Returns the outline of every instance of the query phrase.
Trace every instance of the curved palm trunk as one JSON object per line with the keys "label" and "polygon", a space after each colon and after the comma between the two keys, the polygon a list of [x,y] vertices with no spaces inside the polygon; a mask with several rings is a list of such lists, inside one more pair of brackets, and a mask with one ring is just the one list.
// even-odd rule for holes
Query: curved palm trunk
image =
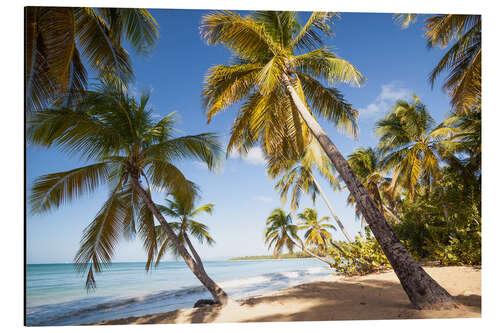
{"label": "curved palm trunk", "polygon": [[202,261],[199,255],[192,244],[187,234],[185,232],[184,235],[183,235],[193,256],[195,260],[201,267],[204,271],[204,268],[202,262]]}
{"label": "curved palm trunk", "polygon": [[331,214],[335,220],[340,229],[349,243],[352,243],[353,241],[346,229],[344,227],[338,216],[335,213],[326,196],[321,187],[317,181],[312,173],[311,172],[311,177],[314,183],[321,195],[324,201],[329,209]]}
{"label": "curved palm trunk", "polygon": [[383,205],[383,209],[393,218],[399,223],[403,223],[402,222],[388,207],[384,206]]}
{"label": "curved palm trunk", "polygon": [[366,221],[391,264],[403,287],[413,305],[419,309],[435,307],[443,307],[456,306],[455,302],[449,293],[424,271],[398,239],[380,211],[345,159],[307,108],[303,103],[291,83],[288,75],[284,74],[283,80],[301,116],[312,133],[321,145],[323,149],[334,165],[358,204]]}
{"label": "curved palm trunk", "polygon": [[303,244],[300,245],[296,243],[296,242],[292,240],[292,241],[296,247],[297,247],[311,256],[326,263],[327,264],[331,267],[332,267],[332,263],[323,257],[321,257],[308,250]]}
{"label": "curved palm trunk", "polygon": [[167,234],[168,238],[172,240],[175,246],[188,266],[194,274],[213,296],[214,300],[219,302],[224,305],[230,301],[230,298],[219,285],[210,278],[206,273],[199,257],[195,250],[193,253],[196,259],[195,261],[184,246],[180,241],[152,200],[148,195],[145,190],[141,187],[137,178],[132,177],[131,183],[133,187],[150,210],[159,222]]}

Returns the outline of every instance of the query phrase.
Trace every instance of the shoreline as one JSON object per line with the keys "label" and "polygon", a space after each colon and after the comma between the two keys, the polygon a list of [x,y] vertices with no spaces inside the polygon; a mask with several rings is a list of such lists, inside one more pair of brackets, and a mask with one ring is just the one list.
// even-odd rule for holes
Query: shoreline
{"label": "shoreline", "polygon": [[237,322],[311,321],[351,320],[402,319],[445,318],[481,318],[481,268],[469,266],[447,266],[443,267],[425,266],[424,269],[453,296],[461,305],[455,309],[431,310],[417,310],[411,304],[392,270],[363,276],[349,277],[329,275],[309,282],[258,296],[244,299],[225,306],[213,306],[198,308],[185,308],[163,313],[103,321],[88,325],[160,324],[188,323]]}

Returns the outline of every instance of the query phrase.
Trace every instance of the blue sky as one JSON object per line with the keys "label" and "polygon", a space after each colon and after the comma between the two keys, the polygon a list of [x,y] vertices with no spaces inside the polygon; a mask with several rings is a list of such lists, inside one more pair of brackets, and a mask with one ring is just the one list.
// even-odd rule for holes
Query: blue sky
{"label": "blue sky", "polygon": [[[417,94],[438,122],[443,120],[449,109],[448,97],[440,89],[440,81],[433,90],[427,80],[428,75],[445,50],[427,49],[423,33],[423,16],[416,24],[405,30],[393,23],[391,14],[359,13],[344,13],[334,26],[335,36],[325,41],[339,56],[350,61],[367,77],[367,83],[361,88],[339,85],[347,100],[360,110],[359,126],[360,132],[357,141],[340,133],[330,124],[321,122],[326,131],[345,156],[358,147],[375,146],[377,139],[373,131],[373,123],[385,114],[396,99],[410,97],[413,93]],[[223,142],[227,142],[230,127],[235,116],[235,107],[217,115],[209,125],[203,113],[200,95],[205,74],[210,66],[229,62],[230,52],[221,47],[207,46],[199,37],[200,18],[207,11],[181,10],[151,10],[160,25],[161,38],[154,51],[146,57],[133,57],[136,80],[131,91],[152,90],[150,102],[157,118],[176,110],[179,119],[178,127],[185,134],[217,132]],[[200,216],[200,220],[209,225],[211,233],[217,243],[212,247],[198,246],[204,259],[220,259],[234,256],[267,254],[263,239],[263,232],[266,218],[273,209],[280,206],[280,198],[273,188],[274,182],[267,177],[261,152],[256,147],[245,157],[232,157],[225,161],[223,169],[215,174],[193,161],[185,161],[178,164],[188,178],[200,185],[202,192],[201,204],[212,202],[216,205],[213,216]],[[27,217],[27,263],[70,262],[77,251],[82,231],[94,217],[107,195],[107,188],[103,187],[99,191],[47,214]],[[27,186],[28,192],[34,179],[43,174],[67,170],[84,165],[82,161],[67,156],[53,149],[29,146],[27,150]],[[360,231],[360,223],[354,217],[353,209],[345,206],[347,192],[335,193],[328,188],[327,193],[334,208],[349,232],[353,235]],[[123,240],[116,249],[114,261],[143,261],[146,257],[139,240],[128,241]],[[321,217],[329,214],[325,205],[319,197],[315,204]],[[312,206],[312,202],[304,196],[300,209]],[[163,200],[162,194],[154,194],[157,203]],[[342,234],[338,231],[333,233],[336,239],[342,239]],[[321,184],[327,189],[326,183]],[[288,209],[288,203],[283,208]]]}

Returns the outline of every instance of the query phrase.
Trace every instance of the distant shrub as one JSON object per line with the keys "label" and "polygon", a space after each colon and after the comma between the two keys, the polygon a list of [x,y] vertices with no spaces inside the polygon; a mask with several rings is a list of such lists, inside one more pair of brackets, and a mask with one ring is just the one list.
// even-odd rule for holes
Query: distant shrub
{"label": "distant shrub", "polygon": [[251,256],[237,257],[231,258],[228,260],[256,260],[277,259],[295,259],[308,258],[312,258],[312,256],[304,252],[293,252],[295,253],[290,253],[282,254],[279,256],[265,255],[255,256]]}

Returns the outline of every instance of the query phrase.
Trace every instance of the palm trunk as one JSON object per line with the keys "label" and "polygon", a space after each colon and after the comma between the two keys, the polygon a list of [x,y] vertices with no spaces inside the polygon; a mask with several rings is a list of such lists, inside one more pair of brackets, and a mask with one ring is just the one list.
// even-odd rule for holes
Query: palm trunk
{"label": "palm trunk", "polygon": [[402,222],[390,209],[385,206],[383,206],[383,209],[393,218],[399,223],[403,223]]}
{"label": "palm trunk", "polygon": [[335,213],[326,196],[321,187],[317,181],[312,173],[311,172],[311,177],[314,183],[321,195],[324,201],[329,209],[331,214],[335,220],[348,242],[351,243],[353,242],[352,239],[343,225],[339,218]]}
{"label": "palm trunk", "polygon": [[326,259],[317,255],[310,251],[302,244],[300,245],[298,244],[294,241],[292,241],[296,247],[297,247],[311,256],[326,263],[327,264],[331,267],[332,267],[332,263]]}
{"label": "palm trunk", "polygon": [[456,306],[455,302],[449,293],[424,271],[398,239],[380,211],[345,159],[304,104],[291,84],[289,76],[284,74],[283,80],[302,118],[325,152],[330,159],[359,206],[365,219],[392,266],[412,304],[419,309],[438,307]]}
{"label": "palm trunk", "polygon": [[194,274],[213,296],[214,300],[219,302],[222,304],[227,304],[230,300],[229,296],[222,290],[222,288],[207,275],[200,260],[198,264],[199,257],[195,251],[193,254],[197,258],[196,262],[192,257],[171,228],[163,216],[147,193],[141,186],[137,178],[132,177],[131,182],[132,186],[159,222],[167,234],[168,238],[172,241],[189,268]]}
{"label": "palm trunk", "polygon": [[366,239],[365,227],[366,221],[363,215],[361,218],[361,233],[362,233],[364,238]]}

